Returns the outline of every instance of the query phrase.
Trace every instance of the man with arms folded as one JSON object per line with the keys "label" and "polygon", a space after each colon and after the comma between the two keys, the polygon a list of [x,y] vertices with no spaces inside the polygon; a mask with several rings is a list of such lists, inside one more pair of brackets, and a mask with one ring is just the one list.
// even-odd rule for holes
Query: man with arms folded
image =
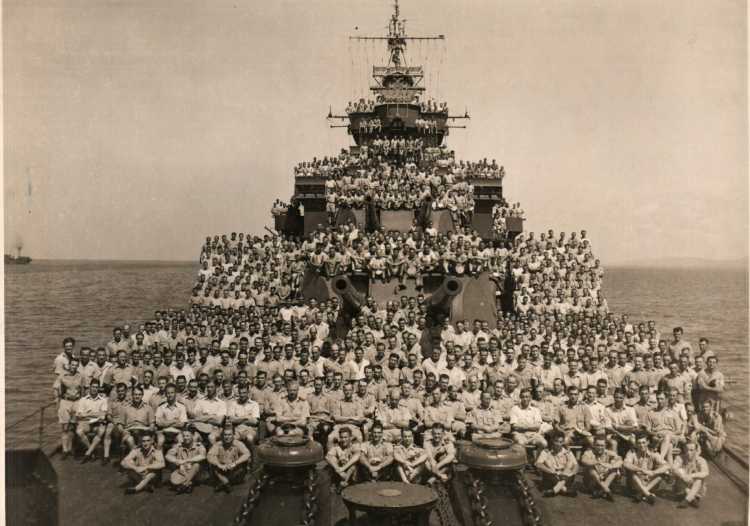
{"label": "man with arms folded", "polygon": [[425,465],[430,477],[428,482],[433,483],[439,481],[446,482],[450,479],[452,472],[450,468],[456,457],[456,451],[452,440],[445,436],[443,424],[437,423],[431,428],[431,436],[429,440],[425,441],[424,450],[427,455],[427,459]]}
{"label": "man with arms folded", "polygon": [[133,367],[128,364],[126,351],[121,350],[116,353],[116,363],[114,367],[108,368],[102,376],[103,376],[101,383],[106,392],[110,392],[113,386],[119,383],[124,383],[129,386],[134,385],[137,381]]}
{"label": "man with arms folded", "polygon": [[345,427],[340,430],[338,442],[330,448],[325,458],[335,474],[338,478],[337,489],[343,488],[356,481],[355,480],[356,469],[360,458],[360,453],[359,446],[353,442],[351,430]]}
{"label": "man with arms folded", "polygon": [[397,472],[402,482],[409,483],[420,483],[423,474],[425,470],[425,464],[428,459],[428,456],[424,449],[417,446],[414,442],[414,434],[412,430],[408,428],[401,429],[401,443],[394,446],[393,456],[396,466]]}
{"label": "man with arms folded", "polygon": [[139,447],[134,447],[126,457],[122,460],[121,465],[125,470],[129,478],[135,485],[126,489],[126,494],[134,494],[145,490],[149,492],[153,492],[153,483],[157,481],[161,474],[161,470],[165,467],[165,462],[162,453],[154,445],[154,438],[151,430],[143,432],[140,436],[140,443]]}
{"label": "man with arms folded", "polygon": [[225,402],[217,398],[216,390],[216,386],[213,382],[209,382],[206,387],[206,397],[197,401],[194,408],[194,427],[202,436],[207,437],[211,445],[218,442],[222,434],[222,428],[226,415],[226,411],[227,407]]}
{"label": "man with arms folded", "polygon": [[166,401],[159,405],[155,412],[155,421],[157,429],[157,448],[161,450],[163,449],[167,436],[178,444],[182,436],[182,430],[187,423],[188,419],[185,406],[176,400],[176,386],[170,383],[166,387]]}
{"label": "man with arms folded", "polygon": [[343,400],[334,401],[332,404],[332,414],[335,426],[328,437],[328,448],[332,447],[336,440],[338,440],[339,433],[342,428],[347,428],[351,431],[352,436],[355,441],[362,442],[363,438],[362,432],[360,429],[366,421],[364,410],[359,401],[353,398],[354,389],[353,384],[347,382],[343,387]]}
{"label": "man with arms folded", "polygon": [[591,385],[585,389],[584,412],[585,429],[590,433],[586,438],[587,444],[592,448],[593,442],[595,436],[605,436],[606,429],[610,427],[610,422],[608,418],[605,406],[598,401],[597,396],[597,390],[595,386]]}
{"label": "man with arms folded", "polygon": [[168,452],[166,456],[166,461],[176,467],[170,476],[170,482],[177,493],[191,493],[193,488],[193,481],[200,471],[201,464],[206,458],[206,451],[203,445],[198,441],[194,441],[193,432],[188,429],[181,430],[181,438]]}
{"label": "man with arms folded", "polygon": [[537,451],[535,458],[548,445],[543,435],[552,430],[552,426],[543,422],[541,413],[537,407],[531,405],[532,396],[530,388],[523,388],[520,393],[520,404],[513,407],[510,411],[510,422],[513,440],[522,446],[531,445],[535,446]]}
{"label": "man with arms folded", "polygon": [[[81,463],[85,463],[93,459],[96,448],[102,440],[106,427],[107,399],[99,391],[99,382],[96,380],[92,380],[89,386],[89,393],[78,401],[75,413],[77,423],[76,434],[87,449]],[[89,441],[88,436],[88,432],[95,432],[93,440]]]}
{"label": "man with arms folded", "polygon": [[287,386],[287,391],[286,396],[278,401],[274,410],[275,416],[271,419],[274,426],[274,431],[276,435],[304,435],[307,431],[308,420],[310,415],[310,409],[308,403],[298,398],[299,385],[295,382],[290,382]]}
{"label": "man with arms folded", "polygon": [[509,427],[505,425],[502,414],[491,407],[492,398],[489,392],[482,392],[480,400],[480,406],[471,411],[471,412],[466,422],[472,426],[472,439],[481,438],[497,438],[501,437],[503,433],[508,431]]}
{"label": "man with arms folded", "polygon": [[677,413],[668,407],[666,393],[660,392],[656,396],[658,406],[647,414],[645,423],[647,428],[654,437],[660,450],[660,454],[663,459],[670,463],[672,459],[672,448],[684,440],[685,424],[679,417]]}
{"label": "man with arms folded", "polygon": [[150,445],[155,446],[153,433],[155,428],[155,419],[153,409],[148,405],[143,402],[143,391],[138,385],[132,388],[131,404],[127,406],[124,411],[124,423],[123,440],[131,450],[136,447],[136,443],[141,434],[146,433],[150,434],[151,441]]}
{"label": "man with arms folded", "polygon": [[724,428],[723,419],[710,400],[704,400],[700,411],[696,416],[697,421],[695,426],[696,436],[698,441],[703,447],[704,454],[710,457],[717,455],[722,450],[727,436]]}
{"label": "man with arms folded", "polygon": [[593,498],[603,498],[611,502],[613,498],[610,488],[615,479],[620,475],[620,469],[622,466],[622,459],[614,452],[607,449],[607,442],[605,437],[601,436],[597,436],[593,442],[593,447],[585,452],[581,458],[581,462],[584,468],[584,483],[587,488],[591,490]]}
{"label": "man with arms folded", "polygon": [[227,410],[227,416],[228,420],[234,427],[236,437],[245,444],[249,448],[256,441],[258,427],[260,416],[260,407],[258,403],[249,399],[249,388],[245,385],[238,386],[238,394],[237,399],[228,403]]}
{"label": "man with arms folded", "polygon": [[63,352],[54,358],[54,371],[55,375],[60,376],[67,372],[69,363],[74,357],[75,338],[67,337],[63,340]]}
{"label": "man with arms folded", "polygon": [[637,502],[643,501],[653,505],[656,501],[652,491],[662,480],[669,470],[669,466],[658,453],[649,450],[649,440],[647,434],[643,433],[636,436],[636,447],[626,454],[623,464],[628,480],[628,485],[633,492],[633,499]]}
{"label": "man with arms folded", "polygon": [[375,422],[371,428],[370,433],[370,440],[361,445],[359,462],[363,468],[364,479],[374,481],[383,480],[387,474],[387,468],[393,463],[393,445],[383,439],[383,427],[379,422]]}
{"label": "man with arms folded", "polygon": [[234,431],[230,425],[222,429],[221,439],[214,443],[207,454],[207,460],[217,481],[216,492],[224,491],[230,493],[231,485],[241,483],[247,472],[251,455],[247,447],[235,438]]}
{"label": "man with arms folded", "polygon": [[609,448],[616,453],[620,448],[635,446],[635,433],[638,429],[638,421],[635,409],[624,404],[625,398],[625,394],[622,388],[616,388],[613,395],[614,402],[612,406],[606,408],[605,412],[610,424],[607,430],[609,437]]}
{"label": "man with arms folded", "polygon": [[563,433],[566,445],[579,445],[588,441],[591,435],[586,426],[585,410],[584,405],[578,402],[579,391],[576,386],[569,386],[567,391],[568,395],[568,399],[560,406],[559,410],[558,427]]}
{"label": "man with arms folded", "polygon": [[54,383],[53,388],[55,396],[58,402],[58,419],[61,426],[62,459],[66,459],[72,452],[75,424],[75,413],[78,402],[83,392],[84,382],[84,378],[77,370],[79,363],[77,358],[71,358],[67,363],[67,370],[63,369],[61,374],[57,378]]}
{"label": "man with arms folded", "polygon": [[557,430],[550,433],[550,447],[544,449],[538,457],[535,465],[541,471],[543,495],[548,498],[561,494],[571,497],[578,496],[574,487],[575,479],[578,469],[578,464],[575,457],[571,451],[565,447],[565,434]]}
{"label": "man with arms folded", "polygon": [[[405,406],[399,405],[401,390],[398,388],[394,388],[389,391],[387,403],[382,406],[378,409],[378,417],[383,427],[384,440],[393,443],[398,442],[401,437],[402,430],[409,428],[412,417],[411,413]],[[439,395],[439,391],[435,390]]]}

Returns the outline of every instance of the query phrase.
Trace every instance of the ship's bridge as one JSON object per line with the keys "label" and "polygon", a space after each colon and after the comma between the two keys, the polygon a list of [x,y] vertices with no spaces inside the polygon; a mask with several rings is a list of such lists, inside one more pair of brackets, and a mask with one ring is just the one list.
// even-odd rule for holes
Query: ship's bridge
{"label": "ship's bridge", "polygon": [[411,89],[403,88],[388,88],[383,98],[365,109],[370,111],[355,111],[348,114],[349,121],[348,132],[359,146],[368,144],[377,137],[388,137],[421,138],[426,146],[436,147],[442,145],[444,138],[449,134],[448,119],[448,111],[423,111],[424,107],[417,102],[400,102],[414,98]]}

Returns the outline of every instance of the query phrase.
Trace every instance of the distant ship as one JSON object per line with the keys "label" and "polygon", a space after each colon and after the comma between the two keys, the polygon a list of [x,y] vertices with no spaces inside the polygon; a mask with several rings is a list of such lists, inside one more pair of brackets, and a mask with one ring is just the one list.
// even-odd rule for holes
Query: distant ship
{"label": "distant ship", "polygon": [[21,255],[21,251],[23,247],[20,243],[16,247],[17,251],[16,255],[4,254],[4,263],[7,265],[23,265],[31,263],[32,259],[31,257]]}

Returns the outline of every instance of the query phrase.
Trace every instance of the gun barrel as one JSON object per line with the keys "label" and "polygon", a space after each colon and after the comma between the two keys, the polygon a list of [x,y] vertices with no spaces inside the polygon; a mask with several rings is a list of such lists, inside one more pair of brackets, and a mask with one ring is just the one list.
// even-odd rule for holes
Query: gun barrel
{"label": "gun barrel", "polygon": [[439,312],[445,315],[449,315],[451,305],[455,297],[459,295],[463,289],[463,285],[461,281],[454,277],[446,276],[439,288],[430,296],[429,301],[430,309],[434,312]]}
{"label": "gun barrel", "polygon": [[354,287],[348,277],[344,276],[337,276],[332,282],[333,291],[341,298],[344,307],[350,314],[355,315],[359,313],[365,302],[362,296]]}

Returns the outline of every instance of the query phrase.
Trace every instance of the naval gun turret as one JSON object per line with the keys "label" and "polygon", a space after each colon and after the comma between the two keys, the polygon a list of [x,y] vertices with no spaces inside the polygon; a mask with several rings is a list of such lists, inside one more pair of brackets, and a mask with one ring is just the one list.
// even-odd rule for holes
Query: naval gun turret
{"label": "naval gun turret", "polygon": [[427,300],[428,305],[427,312],[427,318],[428,326],[437,326],[441,324],[450,317],[452,304],[454,300],[463,291],[463,284],[458,278],[451,276],[445,276],[442,283]]}
{"label": "naval gun turret", "polygon": [[345,275],[341,275],[331,279],[331,287],[333,291],[340,299],[342,303],[336,325],[336,330],[337,336],[342,337],[346,335],[353,319],[359,315],[366,302],[364,297],[354,286],[349,278]]}

